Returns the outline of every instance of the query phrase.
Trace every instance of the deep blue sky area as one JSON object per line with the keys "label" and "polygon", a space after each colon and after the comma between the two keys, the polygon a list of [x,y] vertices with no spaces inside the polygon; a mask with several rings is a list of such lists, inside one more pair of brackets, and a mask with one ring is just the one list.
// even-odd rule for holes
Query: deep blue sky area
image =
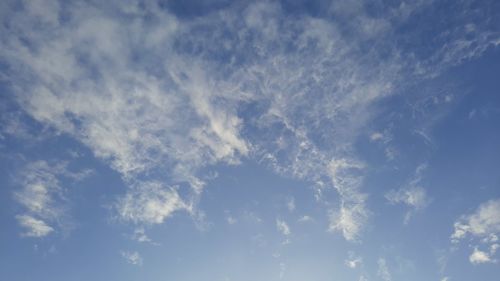
{"label": "deep blue sky area", "polygon": [[355,1],[109,1],[7,0],[0,3],[0,261],[0,280],[62,280],[241,281],[251,280],[324,281],[467,281],[472,280],[497,281],[500,271],[500,2],[487,0]]}

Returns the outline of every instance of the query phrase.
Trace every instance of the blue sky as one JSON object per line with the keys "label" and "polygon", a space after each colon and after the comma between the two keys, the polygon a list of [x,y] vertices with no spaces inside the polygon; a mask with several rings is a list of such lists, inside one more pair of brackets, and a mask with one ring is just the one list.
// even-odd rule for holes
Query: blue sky
{"label": "blue sky", "polygon": [[500,79],[500,1],[373,1],[113,1],[7,1],[0,2],[0,260],[0,280],[236,280],[340,280],[367,281],[428,280],[445,281],[474,280],[495,281],[500,274]]}

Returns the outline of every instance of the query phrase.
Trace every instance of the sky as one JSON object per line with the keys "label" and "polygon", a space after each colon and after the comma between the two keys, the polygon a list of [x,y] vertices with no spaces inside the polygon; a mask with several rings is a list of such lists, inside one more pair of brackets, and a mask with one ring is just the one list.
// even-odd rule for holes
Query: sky
{"label": "sky", "polygon": [[476,0],[230,1],[222,0],[102,1],[2,0],[0,9],[0,280],[241,281],[260,280],[319,281],[420,281],[497,281],[500,274],[500,0]]}

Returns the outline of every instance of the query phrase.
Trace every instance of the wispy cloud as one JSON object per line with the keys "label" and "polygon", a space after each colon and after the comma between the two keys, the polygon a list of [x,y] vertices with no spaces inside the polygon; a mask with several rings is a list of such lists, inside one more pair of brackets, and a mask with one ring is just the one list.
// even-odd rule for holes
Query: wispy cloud
{"label": "wispy cloud", "polygon": [[375,132],[370,135],[370,140],[375,141],[382,141],[384,139],[384,135],[382,133],[378,132]]}
{"label": "wispy cloud", "polygon": [[279,267],[280,267],[279,278],[282,279],[283,279],[284,275],[285,277],[286,268],[286,264],[284,262],[280,262]]}
{"label": "wispy cloud", "polygon": [[308,215],[304,215],[300,217],[297,221],[300,223],[310,222],[314,220],[311,216]]}
{"label": "wispy cloud", "polygon": [[296,207],[295,203],[295,199],[294,197],[290,197],[287,201],[287,204],[286,204],[289,211],[292,212],[294,211]]}
{"label": "wispy cloud", "polygon": [[[116,207],[126,220],[135,222],[162,223],[173,211],[194,209],[205,185],[200,168],[222,162],[236,165],[245,157],[255,157],[279,173],[324,185],[317,189],[318,197],[326,190],[337,190],[340,207],[331,211],[330,231],[340,231],[347,240],[357,240],[370,214],[365,205],[368,196],[361,191],[363,175],[353,144],[377,113],[373,108],[380,99],[394,94],[408,82],[435,76],[442,69],[481,54],[499,38],[486,17],[473,28],[460,27],[457,31],[439,35],[434,49],[423,52],[396,42],[406,42],[407,33],[399,34],[396,27],[409,23],[411,14],[432,13],[433,9],[424,1],[382,11],[380,15],[371,14],[363,4],[330,4],[323,17],[288,14],[279,3],[263,2],[227,6],[223,12],[208,13],[191,21],[183,21],[155,2],[123,4],[119,1],[86,3],[50,1],[46,6],[34,1],[18,9],[7,3],[0,32],[3,45],[0,56],[9,69],[5,79],[13,86],[15,98],[24,111],[37,121],[76,139],[91,149],[94,155],[107,163],[120,174],[130,189]],[[168,185],[190,186],[182,199],[175,190],[137,187],[143,178],[164,173],[168,175]],[[463,17],[462,13],[448,15],[449,20],[457,21]],[[414,32],[415,40],[425,41],[420,33]],[[164,177],[154,176],[153,181],[165,181]]]}
{"label": "wispy cloud", "polygon": [[469,261],[473,264],[490,263],[494,263],[498,262],[496,260],[492,258],[490,253],[479,250],[476,246],[473,251],[471,255],[469,257]]}
{"label": "wispy cloud", "polygon": [[227,223],[231,225],[235,224],[239,221],[237,219],[230,215],[229,214],[226,218]]}
{"label": "wispy cloud", "polygon": [[330,170],[329,176],[331,177],[332,183],[335,188],[340,195],[341,205],[339,209],[335,210],[331,210],[329,216],[330,220],[329,231],[340,231],[346,240],[353,241],[358,240],[363,226],[367,221],[370,212],[366,208],[365,203],[367,195],[359,191],[362,179],[359,174],[363,166],[363,164],[345,159],[339,159],[331,162],[329,166]]}
{"label": "wispy cloud", "polygon": [[363,262],[363,260],[361,257],[357,256],[352,252],[349,252],[349,258],[344,261],[345,265],[352,269],[353,269],[357,268],[361,266]]}
{"label": "wispy cloud", "polygon": [[391,274],[387,265],[387,263],[385,259],[383,258],[379,258],[377,264],[378,262],[378,269],[377,274],[382,280],[387,281],[391,281],[392,279]]}
{"label": "wispy cloud", "polygon": [[16,218],[21,226],[25,228],[26,232],[22,233],[22,236],[33,237],[43,237],[51,233],[54,229],[43,221],[32,217],[28,215],[17,215]]}
{"label": "wispy cloud", "polygon": [[131,239],[132,239],[141,243],[150,243],[156,245],[158,244],[155,242],[147,235],[144,227],[139,227],[135,229],[131,237]]}
{"label": "wispy cloud", "polygon": [[291,233],[290,227],[288,225],[284,220],[278,219],[276,221],[276,226],[279,232],[286,236],[289,236]]}
{"label": "wispy cloud", "polygon": [[385,198],[392,204],[404,204],[411,208],[406,214],[404,219],[404,223],[407,224],[414,213],[425,208],[429,204],[430,200],[425,189],[421,187],[420,183],[422,179],[422,174],[426,168],[426,165],[419,165],[417,168],[414,176],[406,186],[401,188],[397,190],[391,190],[385,194]]}
{"label": "wispy cloud", "polygon": [[495,238],[500,232],[500,216],[497,215],[500,213],[500,199],[494,199],[480,204],[474,213],[468,215],[464,215],[454,223],[454,232],[451,236],[452,242],[456,243],[470,234],[473,237],[496,241],[499,238]]}
{"label": "wispy cloud", "polygon": [[165,187],[161,182],[144,182],[129,191],[116,202],[116,209],[120,219],[138,224],[143,224],[147,225],[156,224],[160,224],[175,212],[181,210],[189,210],[190,206],[182,200],[174,187]]}
{"label": "wispy cloud", "polygon": [[141,255],[136,251],[132,252],[128,251],[121,251],[120,253],[122,257],[126,260],[126,262],[133,265],[142,266],[143,262],[143,259]]}
{"label": "wispy cloud", "polygon": [[[498,243],[498,237],[500,234],[500,199],[494,199],[483,203],[471,214],[461,216],[454,224],[454,231],[450,238],[451,238],[451,242],[457,244],[468,236],[476,245],[472,253],[469,258],[470,262],[475,264],[496,262],[494,256],[498,248],[500,247]],[[489,252],[479,250],[479,244],[487,245],[489,248]]]}
{"label": "wispy cloud", "polygon": [[68,179],[72,182],[84,179],[91,173],[87,170],[80,172],[73,172],[67,169],[66,164],[62,162],[55,162],[38,161],[27,164],[19,173],[16,180],[21,187],[21,189],[14,192],[14,198],[20,205],[24,207],[24,214],[15,216],[21,226],[28,230],[22,235],[34,237],[42,237],[50,234],[58,229],[66,232],[70,229],[72,224],[67,213],[68,207],[68,203],[65,194],[65,188],[60,185],[60,178]]}
{"label": "wispy cloud", "polygon": [[398,154],[398,153],[397,149],[390,143],[393,141],[393,137],[390,129],[386,129],[380,132],[376,131],[370,134],[369,138],[371,142],[379,143],[384,146],[384,150],[386,158],[389,160],[394,160]]}

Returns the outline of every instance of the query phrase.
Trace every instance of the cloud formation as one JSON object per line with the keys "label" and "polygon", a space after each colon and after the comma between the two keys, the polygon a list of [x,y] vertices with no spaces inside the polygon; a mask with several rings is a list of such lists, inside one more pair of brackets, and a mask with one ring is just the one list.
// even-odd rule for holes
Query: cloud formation
{"label": "cloud formation", "polygon": [[17,215],[16,218],[21,226],[25,228],[26,232],[22,233],[22,236],[33,237],[43,237],[54,231],[54,229],[43,221],[32,217],[28,215]]}
{"label": "cloud formation", "polygon": [[340,195],[341,201],[341,207],[337,210],[331,210],[329,216],[330,223],[329,226],[329,231],[340,231],[346,240],[351,241],[356,241],[359,237],[362,227],[367,221],[369,213],[365,206],[367,195],[359,191],[362,179],[359,173],[364,166],[360,163],[343,159],[338,159],[331,162],[329,166],[330,170],[329,175],[335,188]]}
{"label": "cloud formation", "polygon": [[469,261],[473,264],[490,263],[494,263],[497,261],[493,259],[492,259],[489,253],[478,250],[478,248],[474,248],[474,249],[473,253],[469,256]]}
{"label": "cloud formation", "polygon": [[427,195],[426,191],[420,184],[422,177],[422,172],[426,169],[426,165],[419,165],[416,170],[415,175],[408,185],[397,190],[391,190],[385,194],[385,198],[392,204],[403,204],[407,205],[410,209],[406,214],[404,219],[404,223],[407,224],[414,213],[425,208],[429,204],[430,200]]}
{"label": "cloud formation", "polygon": [[50,234],[58,229],[64,232],[68,231],[72,228],[70,220],[66,212],[68,208],[67,198],[64,196],[66,189],[60,185],[60,179],[65,179],[71,182],[82,180],[90,174],[90,170],[84,170],[80,172],[73,172],[68,170],[65,163],[59,162],[36,161],[26,165],[19,173],[16,180],[21,189],[14,192],[14,198],[24,209],[24,214],[15,216],[19,223],[26,231],[21,235],[33,237],[42,237]]}
{"label": "cloud formation", "polygon": [[276,221],[276,226],[279,232],[281,232],[283,235],[288,236],[292,233],[291,232],[290,228],[287,223],[284,220],[278,219]]}
{"label": "cloud formation", "polygon": [[474,213],[468,215],[464,215],[454,223],[454,232],[451,236],[452,242],[457,242],[469,235],[475,238],[481,238],[494,241],[498,240],[497,236],[500,232],[500,210],[500,199],[493,199],[479,205],[479,206]]}
{"label": "cloud formation", "polygon": [[392,279],[391,274],[388,268],[386,260],[383,258],[379,258],[377,264],[378,262],[378,269],[377,274],[382,280],[387,281],[391,281]]}
{"label": "cloud formation", "polygon": [[116,204],[116,209],[120,219],[138,224],[152,225],[153,224],[161,224],[176,211],[181,210],[189,210],[190,207],[181,199],[175,188],[169,187],[165,187],[161,182],[147,182],[141,184],[130,190],[122,197],[118,201]]}
{"label": "cloud formation", "polygon": [[[475,264],[496,262],[494,256],[498,248],[500,247],[498,243],[500,232],[500,199],[493,199],[480,204],[476,211],[471,214],[461,216],[454,224],[454,231],[450,238],[451,238],[451,242],[456,244],[468,237],[476,245],[469,259],[471,263]],[[479,244],[485,245],[489,248],[488,252],[479,250]]]}
{"label": "cloud formation", "polygon": [[353,252],[349,252],[349,258],[344,261],[345,265],[352,269],[358,268],[358,267],[362,265],[363,261],[362,257],[356,256]]}
{"label": "cloud formation", "polygon": [[[288,13],[279,3],[264,1],[248,4],[233,4],[186,21],[154,1],[62,2],[53,0],[45,2],[31,1],[19,6],[9,1],[3,4],[4,16],[0,32],[3,45],[0,56],[9,69],[5,79],[12,85],[17,103],[35,120],[81,142],[122,176],[129,189],[116,206],[126,221],[159,224],[174,212],[194,208],[205,185],[200,174],[203,168],[218,163],[237,164],[246,157],[253,157],[281,174],[315,183],[318,201],[331,206],[324,193],[334,189],[338,194],[338,208],[328,208],[330,216],[329,230],[340,232],[349,241],[358,240],[371,212],[366,207],[367,195],[362,192],[363,166],[353,145],[363,129],[367,127],[377,111],[371,109],[382,99],[399,93],[405,83],[438,75],[440,70],[480,55],[492,44],[498,45],[498,33],[492,32],[488,19],[480,20],[473,29],[462,26],[452,33],[436,35],[435,49],[417,50],[405,43],[409,34],[425,42],[429,37],[411,29],[400,34],[397,28],[411,21],[410,15],[433,12],[429,1],[391,7],[373,15],[362,0],[357,4],[332,3],[318,16]],[[181,199],[178,192],[166,187],[153,187],[151,181],[167,181],[164,186],[177,185],[187,190]],[[448,21],[460,22],[464,14],[449,14]]]}
{"label": "cloud formation", "polygon": [[133,265],[142,266],[143,262],[143,259],[141,255],[136,251],[132,252],[128,251],[121,251],[120,253],[123,258],[124,258],[126,262]]}

